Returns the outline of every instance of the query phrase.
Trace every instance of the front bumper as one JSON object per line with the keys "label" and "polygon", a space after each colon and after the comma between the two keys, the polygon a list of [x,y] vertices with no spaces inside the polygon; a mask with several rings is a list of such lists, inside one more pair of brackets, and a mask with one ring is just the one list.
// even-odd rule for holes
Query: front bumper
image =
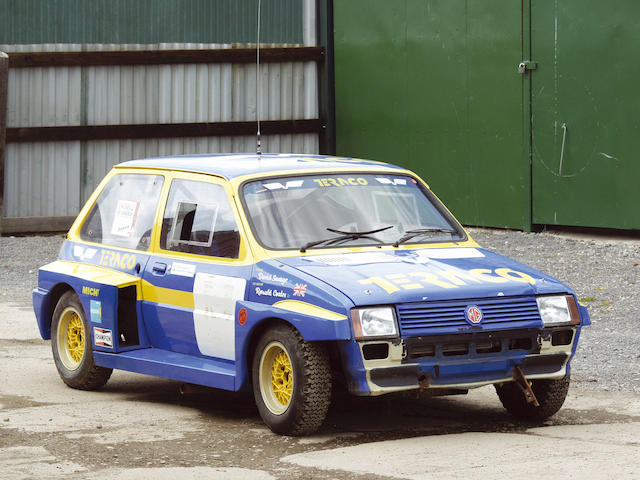
{"label": "front bumper", "polygon": [[352,393],[363,395],[374,395],[421,388],[468,389],[512,380],[514,367],[519,366],[528,379],[545,378],[562,378],[568,373],[569,363],[578,339],[579,331],[578,327],[558,327],[552,328],[515,330],[421,337],[410,337],[392,341],[358,342],[363,368],[356,374],[363,380],[350,383]]}

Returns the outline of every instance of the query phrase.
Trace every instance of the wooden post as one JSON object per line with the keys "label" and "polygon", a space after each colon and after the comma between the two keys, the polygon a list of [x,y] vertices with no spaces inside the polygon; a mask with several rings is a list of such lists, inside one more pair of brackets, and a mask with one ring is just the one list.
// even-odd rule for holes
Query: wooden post
{"label": "wooden post", "polygon": [[2,221],[4,214],[4,176],[6,153],[6,141],[7,105],[8,83],[8,78],[9,58],[7,54],[0,51],[0,236],[2,233]]}

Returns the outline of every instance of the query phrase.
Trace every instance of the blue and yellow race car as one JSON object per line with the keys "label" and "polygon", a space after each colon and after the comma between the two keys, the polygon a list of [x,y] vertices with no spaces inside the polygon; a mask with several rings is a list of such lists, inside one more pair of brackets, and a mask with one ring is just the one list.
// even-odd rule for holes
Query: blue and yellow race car
{"label": "blue and yellow race car", "polygon": [[479,247],[419,177],[403,168],[378,162],[324,156],[264,154],[181,156],[130,161],[115,166],[88,200],[70,230],[57,261],[42,267],[32,299],[42,338],[52,340],[53,357],[62,380],[72,388],[97,389],[107,382],[114,368],[229,390],[252,389],[261,416],[274,433],[305,435],[319,429],[326,415],[334,383],[344,382],[351,394],[374,395],[420,389],[454,393],[493,383],[505,408],[519,419],[544,419],[560,409],[569,387],[569,363],[575,351],[581,327],[590,323],[588,314],[567,286],[536,270]]}

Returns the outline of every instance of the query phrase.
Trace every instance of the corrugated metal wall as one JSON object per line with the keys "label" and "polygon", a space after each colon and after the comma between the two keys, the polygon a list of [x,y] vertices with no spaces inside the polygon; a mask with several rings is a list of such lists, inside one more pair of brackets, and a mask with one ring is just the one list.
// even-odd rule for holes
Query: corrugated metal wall
{"label": "corrugated metal wall", "polygon": [[[194,42],[217,43],[256,42],[256,16],[257,0],[43,0],[0,0],[0,44],[64,43],[97,44],[115,43],[122,44],[149,44],[163,42]],[[261,40],[268,43],[302,43],[303,39],[301,20],[304,1],[298,0],[262,0]]]}
{"label": "corrugated metal wall", "polygon": [[[254,121],[256,117],[256,66],[251,64],[62,67],[10,69],[7,127],[143,124],[233,121]],[[18,143],[8,145],[5,169],[5,217],[60,216],[75,215],[93,189],[113,165],[126,160],[150,156],[188,153],[253,152],[257,146],[255,136],[168,139],[112,140],[80,142]],[[261,64],[261,120],[307,119],[318,117],[317,70],[302,62]],[[226,48],[231,45],[177,44],[141,45],[77,45],[32,45],[18,46],[0,45],[0,49],[10,52],[40,51],[108,50]],[[314,134],[268,135],[262,138],[262,151],[305,153],[318,153],[318,136]]]}

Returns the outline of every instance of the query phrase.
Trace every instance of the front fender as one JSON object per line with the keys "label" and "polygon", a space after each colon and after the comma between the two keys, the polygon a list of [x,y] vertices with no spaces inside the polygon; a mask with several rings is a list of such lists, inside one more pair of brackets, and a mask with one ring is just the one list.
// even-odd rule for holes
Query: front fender
{"label": "front fender", "polygon": [[305,341],[343,341],[351,339],[351,327],[348,319],[345,315],[308,304],[302,306],[303,302],[294,303],[278,302],[273,305],[268,305],[249,301],[237,302],[234,322],[237,321],[236,334],[236,390],[250,383],[249,373],[252,367],[248,363],[252,353],[248,350],[267,322],[276,321],[288,323],[298,330]]}

